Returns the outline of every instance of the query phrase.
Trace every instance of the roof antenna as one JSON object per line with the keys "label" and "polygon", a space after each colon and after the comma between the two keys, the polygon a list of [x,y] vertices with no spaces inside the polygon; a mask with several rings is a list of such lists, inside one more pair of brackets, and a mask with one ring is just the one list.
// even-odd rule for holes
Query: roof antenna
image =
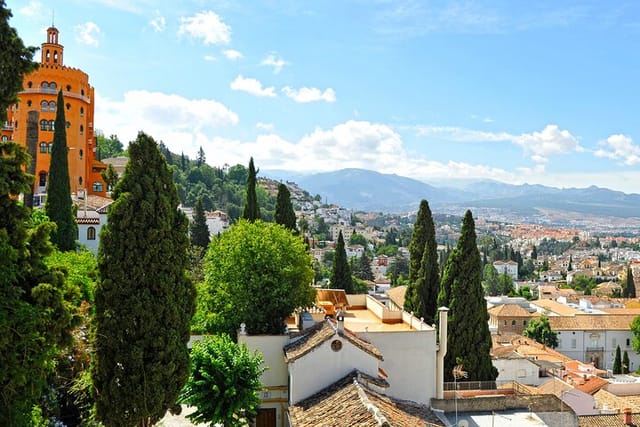
{"label": "roof antenna", "polygon": [[52,9],[52,27],[56,26],[55,25],[54,22],[55,18],[54,20],[55,16],[55,10]]}

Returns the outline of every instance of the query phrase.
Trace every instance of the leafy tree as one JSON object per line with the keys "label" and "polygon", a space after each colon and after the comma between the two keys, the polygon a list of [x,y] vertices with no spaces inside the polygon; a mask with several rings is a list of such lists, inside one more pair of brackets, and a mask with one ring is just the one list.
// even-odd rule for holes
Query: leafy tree
{"label": "leafy tree", "polygon": [[614,360],[613,369],[613,375],[622,374],[622,362],[620,346],[618,345],[616,348],[615,356]]}
{"label": "leafy tree", "polygon": [[353,294],[354,292],[353,282],[351,274],[351,270],[347,259],[342,231],[340,231],[335,249],[335,252],[332,271],[330,279],[330,286],[335,289],[344,289],[347,294]]}
{"label": "leafy tree", "polygon": [[208,246],[210,241],[208,224],[207,225],[205,212],[203,208],[201,199],[197,200],[193,213],[193,220],[190,224],[190,230],[191,244],[206,249]]}
{"label": "leafy tree", "polygon": [[290,193],[286,185],[281,183],[278,187],[277,200],[276,204],[275,219],[276,223],[283,225],[286,228],[294,232],[297,232],[296,221],[296,217],[290,197]]}
{"label": "leafy tree", "polygon": [[107,186],[108,191],[112,191],[116,184],[119,178],[118,174],[112,164],[108,164],[106,170],[101,172],[101,176],[105,182]]}
{"label": "leafy tree", "polygon": [[206,157],[203,149],[201,145],[200,147],[196,158],[196,165],[199,167],[205,164],[206,162]]}
{"label": "leafy tree", "polygon": [[532,250],[531,255],[531,259],[536,260],[537,258],[537,249],[535,245],[534,244]]}
{"label": "leafy tree", "polygon": [[633,349],[636,353],[640,353],[640,316],[636,316],[630,325],[630,329],[633,335],[632,344]]}
{"label": "leafy tree", "polygon": [[556,348],[558,345],[557,333],[552,331],[547,317],[543,315],[538,319],[532,319],[527,327],[523,332],[524,336],[531,338],[551,348]]}
{"label": "leafy tree", "polygon": [[396,256],[389,264],[387,271],[387,275],[390,277],[392,286],[400,285],[400,282],[408,276],[409,267],[408,266],[408,261],[405,257],[401,256]]}
{"label": "leafy tree", "polygon": [[398,253],[399,249],[397,245],[385,245],[378,247],[376,250],[376,255],[381,256],[379,255],[394,256],[398,255]]}
{"label": "leafy tree", "polygon": [[350,238],[349,241],[349,245],[360,245],[366,248],[367,248],[368,243],[366,238],[361,234],[357,233],[353,233]]}
{"label": "leafy tree", "polygon": [[633,272],[630,266],[628,266],[626,272],[626,276],[625,281],[623,287],[622,296],[625,298],[636,298],[636,292],[633,274]]}
{"label": "leafy tree", "polygon": [[110,206],[107,224],[102,228],[98,259],[101,280],[96,289],[93,344],[95,351],[91,370],[95,394],[97,418],[106,426],[149,426],[164,416],[167,409],[174,406],[179,393],[187,379],[189,362],[187,346],[195,297],[194,287],[187,276],[189,239],[187,234],[188,220],[178,208],[179,203],[171,172],[155,141],[141,131],[129,147],[130,158],[123,176],[113,191],[114,203]]}
{"label": "leafy tree", "polygon": [[120,156],[124,155],[125,153],[124,147],[121,141],[119,140],[117,135],[112,135],[107,138],[103,135],[98,135],[96,139],[97,139],[97,150],[99,154],[99,158],[102,159]]}
{"label": "leafy tree", "polygon": [[526,286],[521,286],[518,291],[517,294],[518,296],[526,298],[528,300],[529,300],[533,299],[533,295],[531,291],[530,287]]}
{"label": "leafy tree", "polygon": [[57,98],[57,105],[61,107],[56,109],[56,116],[48,184],[45,211],[47,215],[57,226],[51,237],[52,243],[62,251],[74,250],[76,246],[77,226],[73,210],[69,180],[68,151],[66,133],[66,120],[63,106],[64,101],[61,89]]}
{"label": "leafy tree", "polygon": [[295,308],[309,306],[314,301],[315,291],[310,285],[314,276],[311,266],[311,257],[306,251],[303,241],[282,227],[272,223],[265,223],[260,220],[253,222],[240,220],[237,224],[211,241],[204,265],[206,279],[199,292],[198,312],[194,321],[194,330],[201,332],[227,333],[234,337],[239,326],[244,321],[250,334],[278,334],[283,332],[285,318],[291,314]]}
{"label": "leafy tree", "polygon": [[260,210],[258,203],[256,192],[256,178],[257,172],[254,166],[253,158],[251,156],[249,166],[249,173],[247,179],[246,201],[243,212],[242,218],[252,222],[261,219]]}
{"label": "leafy tree", "polygon": [[572,284],[573,288],[577,290],[583,290],[585,293],[585,295],[590,295],[592,289],[596,287],[596,283],[595,279],[588,277],[584,275],[576,275],[573,279]]}
{"label": "leafy tree", "polygon": [[622,360],[622,374],[627,374],[629,373],[630,363],[628,353],[625,349]]}
{"label": "leafy tree", "polygon": [[17,200],[16,195],[30,191],[33,177],[24,173],[22,168],[30,162],[28,154],[16,143],[9,141],[0,144],[0,357],[0,425],[30,425],[31,410],[44,393],[54,368],[56,355],[71,344],[71,330],[77,323],[77,313],[66,298],[73,291],[67,287],[62,273],[46,266],[43,259],[54,250],[49,240],[49,233],[56,227],[44,218],[32,220],[29,209]]}
{"label": "leafy tree", "polygon": [[491,264],[487,264],[484,266],[483,273],[482,286],[483,286],[485,294],[491,296],[495,296],[500,294],[500,278],[498,273],[495,267]]}
{"label": "leafy tree", "polygon": [[253,418],[257,415],[257,409],[260,403],[259,392],[262,386],[260,378],[264,371],[262,355],[258,352],[251,354],[244,344],[238,346],[227,334],[216,336],[208,337],[201,341],[195,342],[191,351],[191,367],[189,379],[180,396],[181,402],[197,408],[195,412],[186,417],[194,423],[220,423],[226,427],[243,427]]}
{"label": "leafy tree", "polygon": [[357,278],[362,280],[366,280],[373,281],[375,278],[371,268],[371,261],[367,255],[365,250],[360,258],[354,260],[353,265],[353,275]]}
{"label": "leafy tree", "polygon": [[513,281],[510,275],[509,276],[506,272],[502,274],[501,274],[499,278],[499,286],[501,295],[510,295],[514,292],[514,288]]}
{"label": "leafy tree", "polygon": [[0,46],[3,46],[0,50],[0,88],[0,123],[4,123],[7,118],[7,108],[12,104],[18,102],[17,93],[23,89],[23,76],[31,72],[37,68],[39,64],[32,60],[37,49],[34,47],[26,47],[14,28],[9,25],[9,20],[12,16],[11,10],[7,8],[4,0],[0,0]]}
{"label": "leafy tree", "polygon": [[462,363],[468,372],[470,380],[481,381],[494,381],[498,373],[492,364],[490,354],[492,343],[488,323],[489,318],[481,284],[481,261],[479,252],[476,242],[475,226],[471,211],[467,211],[462,222],[461,234],[456,247],[448,258],[443,277],[438,302],[442,306],[447,306],[450,310],[448,320],[448,350],[445,359],[445,376],[447,381],[453,380],[452,370],[458,364]]}

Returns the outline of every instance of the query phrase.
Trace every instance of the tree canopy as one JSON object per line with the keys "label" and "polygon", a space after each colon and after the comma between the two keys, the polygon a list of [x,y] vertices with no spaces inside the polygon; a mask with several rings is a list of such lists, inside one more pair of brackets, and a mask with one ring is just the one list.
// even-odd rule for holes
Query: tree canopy
{"label": "tree canopy", "polygon": [[527,327],[523,332],[523,336],[529,337],[551,348],[556,348],[558,345],[557,333],[552,331],[549,323],[549,319],[545,316],[541,316],[540,319],[532,319],[529,323]]}
{"label": "tree canopy", "polygon": [[252,354],[244,344],[238,346],[227,334],[208,337],[194,343],[191,352],[191,366],[189,379],[182,392],[180,398],[181,402],[197,408],[195,412],[186,417],[194,423],[221,423],[226,427],[243,427],[257,414],[257,410],[260,400],[259,392],[262,386],[260,378],[265,369],[261,353],[256,352]]}
{"label": "tree canopy", "polygon": [[189,226],[190,232],[191,244],[206,249],[208,246],[210,241],[209,230],[206,220],[206,216],[203,208],[201,199],[198,199],[193,211],[193,219]]}
{"label": "tree canopy", "polygon": [[194,307],[195,291],[186,273],[189,261],[188,252],[187,218],[178,208],[179,201],[172,180],[172,174],[154,139],[141,132],[129,147],[130,158],[123,176],[113,191],[114,203],[109,207],[107,224],[102,228],[98,259],[100,281],[95,292],[94,342],[95,352],[91,371],[95,393],[97,418],[107,427],[114,426],[150,425],[160,419],[175,402],[188,376],[189,360],[187,346]]}
{"label": "tree canopy", "polygon": [[625,280],[623,286],[622,293],[622,297],[627,298],[636,298],[636,291],[634,279],[633,275],[633,271],[629,265],[626,271]]}
{"label": "tree canopy", "polygon": [[72,204],[69,174],[67,141],[66,132],[66,122],[64,110],[64,101],[61,89],[58,93],[55,125],[49,172],[49,180],[47,188],[47,196],[45,204],[45,211],[50,220],[56,224],[56,228],[51,237],[53,243],[62,251],[67,251],[75,249],[75,243],[78,231]]}
{"label": "tree canopy", "polygon": [[302,240],[279,225],[259,221],[252,222],[241,220],[227,231],[212,239],[204,263],[205,281],[199,291],[198,310],[194,323],[194,329],[199,332],[229,333],[233,338],[241,323],[245,323],[249,334],[278,334],[283,332],[285,319],[298,307],[307,307],[314,301],[315,292],[311,285],[314,275],[309,255]]}
{"label": "tree canopy", "polygon": [[330,279],[330,286],[335,289],[344,289],[347,294],[354,294],[354,286],[349,263],[347,259],[344,240],[342,233],[340,230],[335,250],[335,251]]}
{"label": "tree canopy", "polygon": [[257,176],[257,172],[254,165],[253,158],[252,156],[250,159],[247,181],[246,201],[245,204],[242,217],[243,218],[251,222],[261,219],[260,210],[256,190]]}
{"label": "tree canopy", "polygon": [[435,235],[435,229],[431,212],[427,200],[422,200],[418,214],[420,221],[420,229],[424,236],[424,250],[420,261],[418,273],[414,283],[409,282],[409,287],[413,287],[412,296],[414,300],[412,304],[415,314],[419,317],[423,318],[426,323],[431,324],[434,322],[437,312],[437,302],[440,284],[437,245]]}
{"label": "tree canopy", "polygon": [[293,232],[297,232],[296,217],[290,197],[290,193],[286,185],[281,182],[278,186],[278,191],[276,201],[275,222],[282,225]]}

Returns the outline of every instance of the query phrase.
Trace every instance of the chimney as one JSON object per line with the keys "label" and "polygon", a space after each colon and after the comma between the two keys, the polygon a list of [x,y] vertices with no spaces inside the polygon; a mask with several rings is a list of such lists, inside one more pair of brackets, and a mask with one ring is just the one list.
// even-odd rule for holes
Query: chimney
{"label": "chimney", "polygon": [[623,421],[626,426],[633,426],[632,421],[632,417],[631,408],[625,408],[624,411]]}
{"label": "chimney", "polygon": [[337,322],[337,332],[342,335],[344,334],[344,311],[340,310],[338,313],[336,318]]}
{"label": "chimney", "polygon": [[447,351],[447,344],[448,308],[443,306],[438,309],[439,313],[439,326],[438,330],[439,334],[439,346],[437,351],[436,364],[436,398],[440,399],[444,398],[443,388],[444,376],[444,361]]}

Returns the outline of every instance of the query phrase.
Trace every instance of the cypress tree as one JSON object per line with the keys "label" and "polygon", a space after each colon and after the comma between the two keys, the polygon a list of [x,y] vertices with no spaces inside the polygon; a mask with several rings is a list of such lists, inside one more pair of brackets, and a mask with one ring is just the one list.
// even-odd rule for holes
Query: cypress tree
{"label": "cypress tree", "polygon": [[253,158],[251,156],[250,160],[247,181],[246,203],[244,207],[242,218],[246,219],[251,222],[261,219],[260,209],[258,204],[256,190],[257,172],[254,166]]}
{"label": "cypress tree", "polygon": [[424,319],[428,324],[432,324],[436,318],[437,310],[437,302],[440,284],[437,245],[435,237],[435,229],[430,209],[428,203],[424,200],[424,208],[426,220],[424,227],[426,239],[422,258],[415,287],[417,292],[415,296],[415,310],[418,316]]}
{"label": "cypress tree", "polygon": [[367,254],[365,250],[361,257],[354,262],[353,275],[359,279],[373,281],[375,278],[371,268],[371,261]]}
{"label": "cypress tree", "polygon": [[456,247],[449,257],[446,265],[439,297],[439,305],[449,306],[448,327],[448,350],[445,359],[445,381],[453,381],[452,371],[460,359],[464,368],[469,374],[469,380],[476,381],[493,381],[497,376],[497,371],[492,364],[490,354],[492,343],[488,323],[489,318],[481,282],[482,275],[481,266],[481,260],[476,241],[475,226],[471,211],[467,211],[463,219],[461,234]]}
{"label": "cypress tree", "polygon": [[623,354],[622,363],[622,374],[628,374],[630,365],[629,364],[629,357],[627,351],[625,350]]}
{"label": "cypress tree", "polygon": [[622,367],[621,350],[619,344],[616,348],[616,350],[615,357],[613,367],[613,375],[622,374]]}
{"label": "cypress tree", "polygon": [[210,241],[209,234],[209,229],[206,220],[206,216],[203,207],[201,198],[198,198],[194,209],[193,220],[190,224],[190,230],[191,244],[206,249],[208,246]]}
{"label": "cypress tree", "polygon": [[429,233],[429,227],[433,228],[433,222],[430,209],[427,201],[423,199],[420,204],[413,230],[410,244],[409,245],[409,271],[408,284],[405,297],[404,308],[406,311],[423,312],[424,310],[421,303],[421,299],[417,288],[420,275],[420,271],[427,241],[430,238]]}
{"label": "cypress tree", "polygon": [[636,292],[633,274],[633,272],[630,266],[627,267],[626,276],[625,283],[624,283],[622,296],[625,298],[636,298]]}
{"label": "cypress tree", "polygon": [[275,216],[275,222],[282,225],[286,228],[294,232],[297,232],[295,213],[290,198],[290,192],[285,184],[280,183],[278,187]]}
{"label": "cypress tree", "polygon": [[58,91],[56,115],[48,185],[47,190],[47,197],[45,205],[45,211],[47,215],[57,226],[51,237],[52,242],[62,251],[74,250],[76,246],[75,241],[78,233],[72,204],[69,177],[68,154],[66,131],[66,122],[64,110],[64,102],[62,91]]}
{"label": "cypress tree", "polygon": [[353,282],[349,265],[346,254],[344,239],[341,231],[340,231],[337,243],[335,249],[332,272],[331,271],[330,284],[333,289],[344,289],[347,294],[352,294],[354,290]]}
{"label": "cypress tree", "polygon": [[91,369],[97,417],[106,427],[132,425],[149,426],[158,421],[175,402],[188,377],[189,361],[187,343],[189,339],[190,323],[195,307],[195,289],[187,276],[189,239],[187,234],[188,220],[178,208],[179,201],[171,171],[153,139],[141,132],[129,147],[130,158],[123,176],[114,189],[114,203],[109,207],[107,223],[102,230],[98,258],[98,265],[101,279],[95,291],[95,308],[93,344],[95,351]]}

